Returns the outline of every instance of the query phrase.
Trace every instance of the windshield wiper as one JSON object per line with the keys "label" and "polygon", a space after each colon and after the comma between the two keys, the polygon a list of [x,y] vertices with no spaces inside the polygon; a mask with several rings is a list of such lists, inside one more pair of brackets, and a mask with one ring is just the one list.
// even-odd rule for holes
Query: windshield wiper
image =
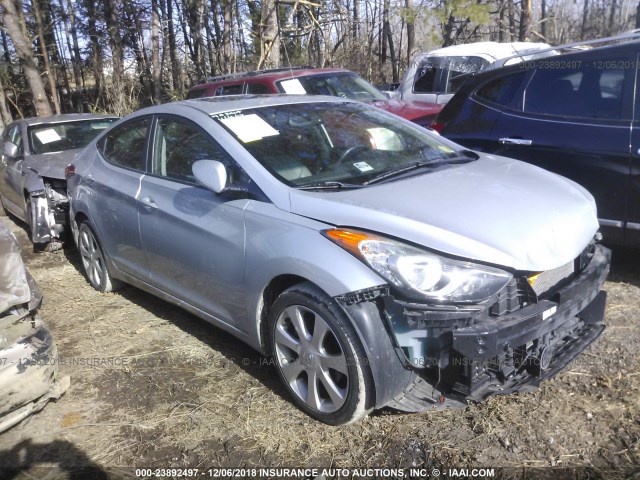
{"label": "windshield wiper", "polygon": [[413,170],[417,170],[423,168],[429,168],[443,165],[467,163],[478,157],[469,155],[464,151],[462,156],[447,158],[443,158],[435,160],[428,160],[416,162],[399,168],[385,171],[373,177],[362,185],[366,185],[375,184],[393,177],[399,176]]}
{"label": "windshield wiper", "polygon": [[304,185],[297,187],[300,190],[331,190],[352,189],[361,188],[365,185],[357,184],[345,183],[337,181],[322,181]]}

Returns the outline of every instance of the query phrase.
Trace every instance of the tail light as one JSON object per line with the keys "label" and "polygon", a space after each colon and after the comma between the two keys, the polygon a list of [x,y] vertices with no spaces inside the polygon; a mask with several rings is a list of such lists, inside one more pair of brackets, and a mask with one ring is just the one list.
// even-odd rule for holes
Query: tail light
{"label": "tail light", "polygon": [[65,172],[64,170],[65,175],[65,179],[69,179],[71,176],[75,175],[76,168],[74,164],[72,163],[65,167]]}
{"label": "tail light", "polygon": [[445,123],[441,122],[432,122],[429,126],[429,128],[439,133],[441,133],[444,128],[446,125]]}

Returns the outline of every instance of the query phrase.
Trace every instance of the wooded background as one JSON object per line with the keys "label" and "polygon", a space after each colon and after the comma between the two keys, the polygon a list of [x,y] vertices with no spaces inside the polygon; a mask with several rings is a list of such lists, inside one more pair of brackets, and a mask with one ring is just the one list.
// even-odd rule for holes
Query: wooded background
{"label": "wooded background", "polygon": [[374,83],[397,81],[415,53],[442,46],[483,40],[506,41],[545,41],[553,44],[611,35],[640,26],[640,3],[635,0],[436,0],[52,0],[0,0],[1,61],[0,66],[0,128],[16,117],[80,111],[108,112],[122,115],[146,105],[184,98],[189,87],[214,75],[285,66],[344,67],[357,72]]}

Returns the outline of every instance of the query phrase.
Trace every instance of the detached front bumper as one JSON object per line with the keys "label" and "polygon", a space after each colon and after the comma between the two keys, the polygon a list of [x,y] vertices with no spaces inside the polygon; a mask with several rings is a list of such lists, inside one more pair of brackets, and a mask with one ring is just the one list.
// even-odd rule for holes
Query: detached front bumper
{"label": "detached front bumper", "polygon": [[0,433],[45,407],[49,400],[59,398],[69,385],[69,378],[65,377],[57,381],[56,347],[52,335],[38,315],[32,317],[28,311],[26,314],[6,316],[0,319],[0,331],[2,331],[4,345],[0,350]]}
{"label": "detached front bumper", "polygon": [[414,377],[430,385],[428,394],[423,395],[423,405],[463,406],[470,401],[480,401],[491,395],[530,391],[538,386],[544,380],[553,377],[598,337],[605,328],[603,322],[607,293],[601,290],[609,272],[611,253],[605,247],[597,245],[593,248],[589,263],[564,285],[537,299],[527,301],[523,307],[501,315],[489,314],[493,307],[486,305],[456,307],[416,305],[400,302],[387,293],[382,293],[379,298],[382,313],[396,349],[404,364],[404,369],[414,371]]}

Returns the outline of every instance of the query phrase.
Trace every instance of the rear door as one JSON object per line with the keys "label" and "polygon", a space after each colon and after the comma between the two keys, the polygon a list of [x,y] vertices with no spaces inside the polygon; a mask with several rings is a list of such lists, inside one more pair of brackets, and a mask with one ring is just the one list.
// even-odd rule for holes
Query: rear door
{"label": "rear door", "polygon": [[248,199],[234,199],[233,194],[216,194],[198,184],[192,173],[192,164],[198,160],[216,160],[225,164],[231,176],[238,174],[239,168],[214,139],[195,123],[181,116],[161,115],[156,118],[152,146],[150,173],[142,179],[139,192],[141,238],[150,269],[150,281],[153,286],[229,324],[233,323],[233,312],[244,308],[244,245],[245,241],[244,210]]}
{"label": "rear door", "polygon": [[84,180],[95,195],[91,195],[92,211],[96,217],[92,219],[100,241],[117,268],[145,282],[148,278],[149,270],[142,247],[138,225],[138,205],[137,196],[146,166],[146,157],[148,138],[152,117],[149,115],[135,118],[113,129],[98,142],[98,154],[100,158],[94,161],[90,172]]}
{"label": "rear door", "polygon": [[629,211],[627,225],[626,236],[627,244],[638,247],[640,244],[640,89],[640,72],[637,70],[640,65],[640,53],[636,59],[635,67],[636,85],[634,102],[634,116],[632,128],[631,151],[631,171],[629,185]]}
{"label": "rear door", "polygon": [[590,191],[596,199],[599,219],[606,239],[615,243],[624,243],[624,228],[628,213],[630,161],[630,132],[635,69],[628,66],[635,64],[635,59],[625,55],[603,56],[573,56],[560,60],[552,58],[539,61],[519,99],[518,109],[503,108],[493,130],[494,146],[489,149],[498,154],[523,160],[572,179]]}

